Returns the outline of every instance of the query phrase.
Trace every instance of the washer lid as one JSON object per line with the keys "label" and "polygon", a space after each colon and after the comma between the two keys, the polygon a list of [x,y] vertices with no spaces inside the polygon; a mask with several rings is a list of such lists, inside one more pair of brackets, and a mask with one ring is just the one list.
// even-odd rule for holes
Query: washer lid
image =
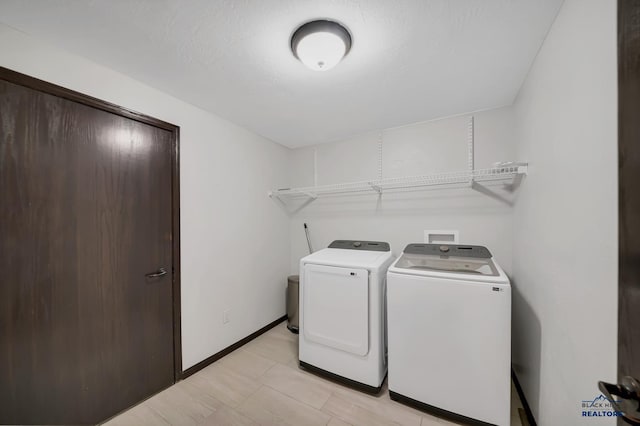
{"label": "washer lid", "polygon": [[479,281],[495,283],[508,283],[508,279],[505,273],[494,261],[489,250],[481,246],[446,245],[430,244],[409,244],[402,255],[392,266],[388,271],[396,273],[437,277],[470,281]]}
{"label": "washer lid", "polygon": [[380,268],[383,265],[388,264],[393,256],[391,251],[379,251],[357,250],[346,249],[326,248],[313,253],[301,259],[301,262],[305,264],[315,264],[346,267],[359,267],[371,270]]}

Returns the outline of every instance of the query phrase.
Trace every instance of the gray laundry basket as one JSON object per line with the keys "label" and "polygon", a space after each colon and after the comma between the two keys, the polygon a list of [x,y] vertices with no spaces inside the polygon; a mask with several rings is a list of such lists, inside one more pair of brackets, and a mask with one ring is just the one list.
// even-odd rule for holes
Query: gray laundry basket
{"label": "gray laundry basket", "polygon": [[287,327],[290,331],[297,334],[299,330],[299,275],[293,275],[288,277],[287,295],[286,300],[287,318],[288,322]]}

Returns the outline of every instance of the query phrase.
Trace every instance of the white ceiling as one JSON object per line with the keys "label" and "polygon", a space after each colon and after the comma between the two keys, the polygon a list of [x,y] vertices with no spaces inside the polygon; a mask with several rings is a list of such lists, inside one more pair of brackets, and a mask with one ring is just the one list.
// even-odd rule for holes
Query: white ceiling
{"label": "white ceiling", "polygon": [[[296,147],[335,140],[370,131],[451,115],[511,104],[563,0],[174,0],[1,0],[0,21],[121,72],[245,127],[289,147]],[[343,22],[353,34],[353,48],[341,64],[326,72],[310,71],[294,58],[289,47],[290,34],[299,24],[315,18],[330,18]]]}

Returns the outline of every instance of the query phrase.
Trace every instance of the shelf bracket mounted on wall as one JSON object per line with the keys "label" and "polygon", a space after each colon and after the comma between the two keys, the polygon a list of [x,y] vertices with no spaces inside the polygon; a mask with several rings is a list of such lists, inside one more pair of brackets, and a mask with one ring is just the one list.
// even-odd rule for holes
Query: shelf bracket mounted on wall
{"label": "shelf bracket mounted on wall", "polygon": [[[290,213],[295,213],[301,210],[312,202],[318,198],[318,195],[313,193],[306,190],[294,188],[283,188],[267,192],[269,197],[276,200]],[[290,208],[289,204],[285,198],[300,197],[306,197],[303,201],[293,208]]]}
{"label": "shelf bracket mounted on wall", "polygon": [[[500,201],[511,206],[515,203],[507,194],[501,193],[487,186],[480,183],[476,180],[472,178],[470,187],[474,190],[496,200]],[[514,176],[510,183],[504,183],[501,188],[509,194],[514,192],[519,187],[526,172],[527,167],[526,163],[521,163],[516,166],[519,170]],[[499,163],[494,166],[497,170],[504,166],[512,167],[516,163]]]}
{"label": "shelf bracket mounted on wall", "polygon": [[472,189],[489,197],[502,202],[509,205],[513,205],[513,201],[504,196],[497,192],[492,190],[489,188],[474,181],[471,185]]}
{"label": "shelf bracket mounted on wall", "polygon": [[[471,174],[470,181],[470,188],[478,192],[509,205],[513,205],[513,200],[485,185],[480,184],[475,178],[475,123],[474,116],[470,116],[468,124],[468,131],[467,135],[468,147],[468,168]],[[527,172],[528,164],[520,164],[511,162],[495,163],[493,168],[500,169],[505,167],[518,166],[518,173],[515,174],[512,181],[503,185],[503,189],[510,193],[514,192],[520,185],[524,176]]]}

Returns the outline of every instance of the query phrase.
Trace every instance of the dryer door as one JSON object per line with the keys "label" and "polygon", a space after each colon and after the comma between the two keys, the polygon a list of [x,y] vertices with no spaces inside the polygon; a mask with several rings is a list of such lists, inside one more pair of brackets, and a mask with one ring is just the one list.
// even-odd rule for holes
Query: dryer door
{"label": "dryer door", "polygon": [[304,268],[304,276],[302,282],[303,302],[303,333],[308,340],[358,355],[363,356],[367,354],[369,349],[369,306],[368,271],[364,269],[347,268],[307,264]]}

